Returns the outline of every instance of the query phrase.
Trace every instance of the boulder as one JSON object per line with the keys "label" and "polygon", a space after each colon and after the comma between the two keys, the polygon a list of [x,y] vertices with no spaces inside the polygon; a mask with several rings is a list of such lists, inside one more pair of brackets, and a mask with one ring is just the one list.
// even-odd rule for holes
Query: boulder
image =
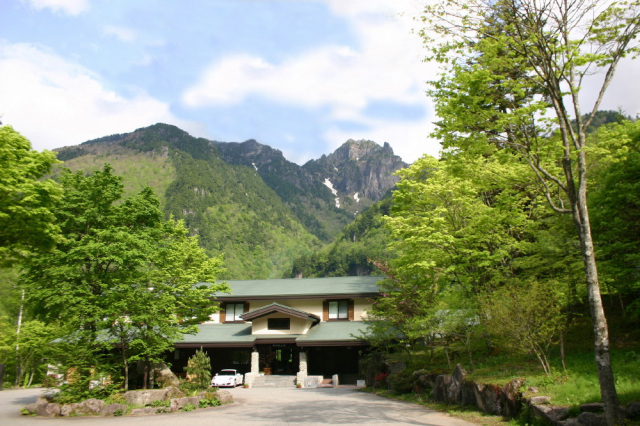
{"label": "boulder", "polygon": [[155,364],[153,369],[155,381],[163,388],[171,386],[175,387],[179,385],[180,381],[177,376],[173,373],[167,365],[163,363]]}
{"label": "boulder", "polygon": [[552,399],[548,396],[536,396],[527,399],[527,403],[530,405],[537,405],[550,404],[551,400]]}
{"label": "boulder", "polygon": [[399,361],[391,361],[391,360],[386,362],[389,374],[396,374],[406,369],[406,363]]}
{"label": "boulder", "polygon": [[199,401],[201,398],[197,396],[193,397],[184,397],[172,399],[169,411],[174,412],[178,411],[183,408],[188,404],[192,404],[196,409],[199,405]]}
{"label": "boulder", "polygon": [[36,415],[44,417],[56,417],[60,415],[61,408],[59,404],[55,403],[51,403],[44,398],[39,397],[35,404],[35,411]]}
{"label": "boulder", "polygon": [[567,418],[569,409],[568,407],[557,407],[546,405],[531,405],[531,411],[534,417],[548,424],[557,424],[561,421]]}
{"label": "boulder", "polygon": [[185,396],[184,392],[182,391],[178,388],[174,386],[171,386],[166,388],[165,400],[167,400],[175,398],[180,398]]}
{"label": "boulder", "polygon": [[461,390],[460,401],[462,405],[465,405],[477,407],[476,400],[475,391],[474,393],[475,384],[472,382],[468,382],[466,381],[462,383]]}
{"label": "boulder", "polygon": [[628,404],[627,409],[627,414],[630,420],[639,420],[640,418],[640,402],[632,402]]}
{"label": "boulder", "polygon": [[447,390],[451,382],[451,376],[444,375],[437,376],[435,385],[433,389],[433,399],[438,402],[447,402]]}
{"label": "boulder", "polygon": [[576,418],[580,425],[587,426],[606,426],[607,424],[605,417],[602,415],[591,412],[583,412]]}
{"label": "boulder", "polygon": [[100,412],[99,415],[102,416],[115,416],[117,412],[119,414],[117,415],[122,415],[126,414],[127,409],[127,405],[115,403],[114,404],[110,404],[105,406]]}
{"label": "boulder", "polygon": [[446,389],[446,402],[450,404],[457,404],[461,403],[461,394],[462,384],[466,376],[466,372],[459,363],[457,364],[449,384]]}
{"label": "boulder", "polygon": [[133,405],[149,405],[156,401],[166,400],[167,389],[152,389],[150,390],[146,390],[128,391],[124,393],[124,398],[128,404]]}
{"label": "boulder", "polygon": [[225,390],[218,390],[217,392],[217,396],[221,403],[222,404],[232,403],[233,401],[233,397],[231,393],[229,391]]}
{"label": "boulder", "polygon": [[130,415],[134,416],[149,415],[156,414],[159,408],[157,407],[142,407],[144,408],[139,408],[131,410]]}
{"label": "boulder", "polygon": [[476,383],[474,388],[474,392],[476,397],[476,404],[482,411],[491,414],[499,414],[500,412],[499,396],[501,392],[499,387],[495,385],[480,384]]}
{"label": "boulder", "polygon": [[77,403],[66,404],[61,407],[61,416],[96,416],[101,415],[101,412],[107,404],[104,401],[93,398]]}
{"label": "boulder", "polygon": [[602,403],[585,403],[587,404],[582,404],[580,407],[581,412],[602,413],[604,412],[604,404]]}
{"label": "boulder", "polygon": [[510,418],[517,418],[522,408],[522,394],[520,390],[525,381],[524,379],[516,378],[507,383],[502,389],[500,396],[501,415]]}

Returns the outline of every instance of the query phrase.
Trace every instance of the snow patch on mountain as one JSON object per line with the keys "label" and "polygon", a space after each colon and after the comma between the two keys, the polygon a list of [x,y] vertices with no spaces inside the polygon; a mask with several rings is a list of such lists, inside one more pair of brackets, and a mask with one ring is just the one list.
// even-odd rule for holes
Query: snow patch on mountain
{"label": "snow patch on mountain", "polygon": [[355,199],[356,203],[359,203],[360,201],[359,197],[359,193],[357,191],[354,195],[354,201]]}
{"label": "snow patch on mountain", "polygon": [[258,169],[255,163],[253,162],[251,163],[256,171],[258,171]]}
{"label": "snow patch on mountain", "polygon": [[337,197],[338,192],[337,191],[333,186],[332,182],[331,182],[327,177],[323,183],[323,184],[329,188],[334,196],[335,196],[336,208],[340,208],[340,201],[338,195]]}

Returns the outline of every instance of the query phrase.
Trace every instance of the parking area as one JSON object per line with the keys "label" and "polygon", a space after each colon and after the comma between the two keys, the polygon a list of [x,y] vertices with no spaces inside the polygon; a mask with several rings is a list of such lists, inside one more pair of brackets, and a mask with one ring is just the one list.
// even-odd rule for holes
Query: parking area
{"label": "parking area", "polygon": [[388,399],[357,391],[352,387],[308,389],[282,388],[255,388],[247,389],[239,387],[231,390],[236,403],[220,407],[209,408],[190,412],[138,417],[94,418],[60,418],[50,419],[19,416],[19,407],[36,400],[39,390],[0,390],[0,424],[24,426],[41,425],[116,425],[123,426],[148,424],[173,426],[180,423],[191,426],[215,424],[219,422],[238,425],[253,425],[334,424],[339,425],[360,424],[435,425],[473,425],[462,420],[412,404]]}

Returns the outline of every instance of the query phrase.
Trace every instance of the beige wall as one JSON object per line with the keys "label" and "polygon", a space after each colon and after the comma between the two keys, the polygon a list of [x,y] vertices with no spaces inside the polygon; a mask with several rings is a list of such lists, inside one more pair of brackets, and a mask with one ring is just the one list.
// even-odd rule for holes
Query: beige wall
{"label": "beige wall", "polygon": [[[252,322],[252,334],[280,335],[297,334],[306,334],[312,324],[312,321],[304,319],[292,317],[279,313],[274,313],[257,319]],[[290,330],[268,330],[268,318],[290,318]]]}
{"label": "beige wall", "polygon": [[[307,299],[279,300],[276,299],[272,300],[250,301],[249,305],[249,310],[254,310],[261,307],[266,306],[275,302],[280,304],[286,306],[316,315],[322,319],[323,313],[323,299]],[[354,320],[359,321],[366,318],[366,311],[371,307],[371,299],[357,298],[354,301]],[[220,323],[220,313],[217,312],[211,315],[211,319],[208,323]],[[265,329],[266,327],[266,319],[265,321]]]}

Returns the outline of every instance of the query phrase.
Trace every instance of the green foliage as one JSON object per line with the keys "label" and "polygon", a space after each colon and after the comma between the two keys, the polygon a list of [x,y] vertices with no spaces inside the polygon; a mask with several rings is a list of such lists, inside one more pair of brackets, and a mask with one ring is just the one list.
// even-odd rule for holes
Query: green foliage
{"label": "green foliage", "polygon": [[[225,285],[196,285],[202,282],[215,282],[221,263],[220,259],[208,257],[198,245],[197,238],[189,237],[183,222],[164,221],[156,198],[149,188],[134,196],[122,201],[122,180],[113,174],[111,167],[107,165],[89,177],[66,170],[62,174],[64,196],[56,213],[62,236],[54,248],[30,260],[26,272],[27,294],[35,315],[45,320],[60,320],[68,329],[59,347],[66,349],[60,353],[64,366],[76,366],[81,374],[90,367],[109,370],[110,374],[123,375],[126,387],[129,363],[139,360],[149,363],[162,360],[164,353],[181,334],[195,331],[194,327],[215,309],[209,301],[215,292],[226,289]],[[112,361],[105,357],[103,349],[111,350],[116,344],[121,354],[121,372],[114,371]]]}
{"label": "green foliage", "polygon": [[183,407],[182,406],[181,411],[187,412],[192,411],[196,409],[195,405],[191,404],[192,403],[188,403]]}
{"label": "green foliage", "polygon": [[209,388],[211,380],[211,361],[209,356],[200,347],[188,361],[187,366],[185,369],[191,382],[199,389],[205,389]]}
{"label": "green foliage", "polygon": [[49,171],[52,165],[56,163],[55,154],[49,151],[39,152],[32,150],[30,142],[9,126],[0,126],[0,133],[0,202],[0,264],[7,264],[23,256],[29,251],[39,248],[45,249],[52,246],[57,238],[58,230],[53,212],[60,198],[61,191],[59,185],[50,179],[40,180]]}
{"label": "green foliage", "polygon": [[76,376],[73,380],[59,387],[60,391],[54,396],[55,402],[62,404],[67,404],[81,402],[85,400],[93,398],[103,400],[107,399],[112,395],[118,393],[120,390],[120,386],[113,384],[114,385],[97,386],[91,389],[90,386],[91,377],[88,375]]}
{"label": "green foliage", "polygon": [[216,397],[211,397],[213,398],[204,398],[199,401],[199,408],[203,408],[220,406],[221,405],[221,401]]}
{"label": "green foliage", "polygon": [[413,372],[406,369],[404,369],[396,373],[388,375],[389,388],[399,393],[408,393],[413,392],[414,388],[414,384],[415,378]]}
{"label": "green foliage", "polygon": [[388,214],[392,199],[388,198],[374,204],[363,212],[357,215],[354,221],[345,227],[333,242],[312,254],[300,257],[294,260],[291,272],[286,275],[292,277],[302,276],[307,277],[350,276],[379,274],[380,270],[376,267],[375,263],[388,261],[391,257],[385,250],[390,238],[389,232],[383,225],[382,216]]}

